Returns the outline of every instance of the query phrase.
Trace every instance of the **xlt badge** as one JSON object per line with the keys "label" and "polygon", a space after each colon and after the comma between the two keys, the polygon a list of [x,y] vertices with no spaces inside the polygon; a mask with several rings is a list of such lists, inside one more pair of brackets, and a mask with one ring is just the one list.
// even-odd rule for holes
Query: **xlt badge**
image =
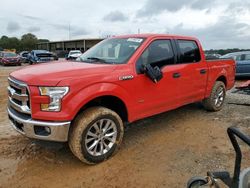
{"label": "xlt badge", "polygon": [[133,75],[127,75],[125,76],[121,76],[120,75],[119,80],[132,80],[133,79]]}

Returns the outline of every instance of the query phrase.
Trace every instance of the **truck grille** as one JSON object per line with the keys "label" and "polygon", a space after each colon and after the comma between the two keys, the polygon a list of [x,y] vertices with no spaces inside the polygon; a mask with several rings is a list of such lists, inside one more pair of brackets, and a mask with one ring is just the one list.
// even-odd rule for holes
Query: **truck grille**
{"label": "truck grille", "polygon": [[8,80],[9,84],[8,89],[9,107],[20,113],[29,114],[31,114],[30,106],[29,93],[27,85],[25,83],[15,80],[11,78],[8,78]]}

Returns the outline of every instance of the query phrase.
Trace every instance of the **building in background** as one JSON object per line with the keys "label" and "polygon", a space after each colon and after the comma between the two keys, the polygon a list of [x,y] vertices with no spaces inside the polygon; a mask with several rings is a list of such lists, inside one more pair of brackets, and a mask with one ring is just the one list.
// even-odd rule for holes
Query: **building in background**
{"label": "building in background", "polygon": [[37,49],[40,50],[47,50],[55,53],[60,57],[65,57],[66,53],[67,55],[70,50],[80,50],[83,52],[84,52],[95,45],[96,44],[103,40],[104,39],[99,38],[96,38],[92,39],[82,39],[72,40],[58,41],[46,42],[42,42],[37,44]]}

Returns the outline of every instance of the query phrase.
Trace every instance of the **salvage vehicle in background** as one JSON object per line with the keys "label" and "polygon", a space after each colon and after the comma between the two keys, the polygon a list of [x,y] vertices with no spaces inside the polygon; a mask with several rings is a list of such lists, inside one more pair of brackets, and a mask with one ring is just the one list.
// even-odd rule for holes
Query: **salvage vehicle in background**
{"label": "salvage vehicle in background", "polygon": [[43,63],[56,60],[56,59],[53,53],[45,50],[33,50],[28,54],[27,59],[30,64],[32,64]]}
{"label": "salvage vehicle in background", "polygon": [[23,51],[19,53],[20,59],[21,62],[24,63],[28,63],[27,57],[29,53],[28,51]]}
{"label": "salvage vehicle in background", "polygon": [[21,66],[21,63],[20,58],[16,53],[12,52],[6,52],[2,51],[1,53],[0,51],[0,64],[4,65],[2,66],[12,65],[16,65]]}
{"label": "salvage vehicle in background", "polygon": [[59,60],[59,58],[57,54],[53,52],[51,52],[54,58],[54,60]]}
{"label": "salvage vehicle in background", "polygon": [[206,60],[211,60],[220,58],[222,56],[219,54],[213,54],[207,53],[206,55],[205,53]]}
{"label": "salvage vehicle in background", "polygon": [[189,180],[187,184],[187,188],[205,188],[203,187],[219,188],[221,187],[219,181],[217,180],[220,180],[226,185],[230,188],[249,188],[250,186],[250,168],[246,168],[241,172],[242,151],[241,150],[240,145],[238,140],[242,141],[249,146],[250,146],[250,136],[249,136],[244,133],[239,129],[235,127],[230,127],[227,129],[228,137],[229,137],[236,154],[235,164],[234,168],[234,172],[232,176],[229,175],[231,174],[227,171],[223,171],[207,172],[207,176],[205,177],[199,177],[201,176],[194,177]]}
{"label": "salvage vehicle in background", "polygon": [[71,50],[67,56],[66,57],[67,60],[74,60],[81,56],[82,54],[83,53],[79,50]]}
{"label": "salvage vehicle in background", "polygon": [[236,76],[241,77],[245,76],[250,77],[250,51],[244,51],[240,52],[230,53],[220,57],[221,58],[230,58],[235,60],[236,62]]}
{"label": "salvage vehicle in background", "polygon": [[200,43],[196,38],[180,36],[159,34],[139,34],[113,37],[102,41],[87,51],[76,60],[65,63],[42,64],[35,66],[31,66],[12,72],[9,77],[9,97],[8,116],[14,128],[20,133],[31,138],[53,141],[68,142],[71,150],[78,159],[89,164],[99,163],[111,157],[118,149],[121,144],[124,132],[124,123],[130,123],[134,121],[177,108],[187,104],[202,101],[204,108],[210,111],[218,111],[222,109],[226,95],[226,91],[234,86],[235,78],[235,61],[230,59],[206,60]]}

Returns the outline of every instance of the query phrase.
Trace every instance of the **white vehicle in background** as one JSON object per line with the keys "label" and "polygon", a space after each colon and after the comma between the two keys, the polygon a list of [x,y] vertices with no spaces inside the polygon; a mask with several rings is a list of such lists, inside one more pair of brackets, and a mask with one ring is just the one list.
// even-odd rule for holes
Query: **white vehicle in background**
{"label": "white vehicle in background", "polygon": [[66,58],[68,60],[74,60],[78,58],[78,57],[82,55],[82,52],[79,50],[71,50]]}

